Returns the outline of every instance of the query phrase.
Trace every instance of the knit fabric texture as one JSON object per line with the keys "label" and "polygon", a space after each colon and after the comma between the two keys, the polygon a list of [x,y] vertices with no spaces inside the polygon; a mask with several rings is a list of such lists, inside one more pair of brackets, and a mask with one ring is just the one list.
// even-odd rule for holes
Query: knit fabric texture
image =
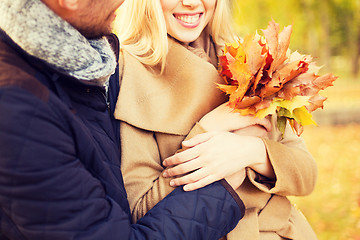
{"label": "knit fabric texture", "polygon": [[102,85],[106,84],[110,75],[115,71],[116,65],[116,58],[108,42],[105,37],[93,40],[89,40],[67,22],[57,15],[40,0],[1,0],[0,7],[0,28],[18,45],[29,54],[45,61],[58,70],[81,80],[86,80],[91,81],[98,85]]}

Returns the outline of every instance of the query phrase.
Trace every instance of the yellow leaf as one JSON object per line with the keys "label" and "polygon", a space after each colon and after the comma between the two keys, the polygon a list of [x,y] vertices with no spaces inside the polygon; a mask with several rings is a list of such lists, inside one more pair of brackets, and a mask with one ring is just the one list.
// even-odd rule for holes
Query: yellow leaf
{"label": "yellow leaf", "polygon": [[218,88],[224,92],[229,95],[234,93],[236,91],[237,87],[238,86],[231,85],[217,84]]}
{"label": "yellow leaf", "polygon": [[308,111],[305,106],[302,107],[294,109],[293,114],[294,118],[299,124],[303,126],[308,125],[317,125],[315,121],[312,118],[312,116]]}
{"label": "yellow leaf", "polygon": [[308,101],[310,97],[308,96],[296,96],[290,100],[275,98],[274,101],[278,102],[280,107],[287,109],[291,112],[295,111],[293,110],[307,105],[310,103]]}
{"label": "yellow leaf", "polygon": [[257,112],[255,116],[259,118],[263,118],[271,114],[275,114],[277,109],[279,105],[279,103],[277,102],[272,102],[269,107],[262,109]]}
{"label": "yellow leaf", "polygon": [[236,108],[235,107],[234,112],[239,113],[243,116],[254,115],[252,116],[256,117],[255,114],[255,112],[253,108],[238,109]]}

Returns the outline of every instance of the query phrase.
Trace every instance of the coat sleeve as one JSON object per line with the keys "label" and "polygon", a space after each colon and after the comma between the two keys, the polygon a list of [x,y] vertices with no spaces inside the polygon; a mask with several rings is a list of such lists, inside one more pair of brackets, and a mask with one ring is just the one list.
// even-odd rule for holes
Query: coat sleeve
{"label": "coat sleeve", "polygon": [[160,201],[173,191],[175,189],[169,183],[171,179],[165,178],[161,175],[164,169],[161,164],[161,159],[157,141],[153,132],[143,130],[121,121],[120,127],[121,145],[121,168],[123,175],[125,188],[127,192],[130,209],[133,221],[135,222],[142,217]]}
{"label": "coat sleeve", "polygon": [[[315,161],[306,146],[304,140],[293,132],[289,124],[288,123],[283,139],[276,127],[276,116],[272,116],[272,131],[267,139],[263,139],[271,165],[272,165],[276,176],[276,180],[270,180],[258,174],[250,168],[247,169],[247,175],[250,180],[256,187],[265,192],[286,196],[292,195],[299,196],[310,194],[314,189],[317,177],[317,166]],[[186,138],[190,138],[195,135],[206,131],[197,123]]]}
{"label": "coat sleeve", "polygon": [[136,224],[131,225],[129,217],[119,204],[108,196],[100,180],[93,176],[76,156],[76,151],[72,136],[68,129],[62,115],[53,111],[59,106],[50,106],[25,90],[17,87],[6,87],[0,89],[0,221],[0,230],[2,237],[10,239],[164,239],[169,236],[178,236],[173,239],[216,239],[225,234],[232,229],[243,215],[241,200],[234,198],[221,183],[216,183],[208,187],[190,194],[177,190]]}
{"label": "coat sleeve", "polygon": [[274,170],[276,177],[276,181],[263,181],[262,177],[252,170],[247,168],[248,177],[253,184],[261,190],[270,193],[286,196],[303,196],[311,193],[314,189],[317,177],[317,166],[315,161],[306,146],[304,140],[293,132],[289,124],[287,124],[283,139],[280,133],[276,128],[276,118],[274,115],[272,119],[273,125],[273,130],[268,139],[263,139],[266,147],[268,156]]}

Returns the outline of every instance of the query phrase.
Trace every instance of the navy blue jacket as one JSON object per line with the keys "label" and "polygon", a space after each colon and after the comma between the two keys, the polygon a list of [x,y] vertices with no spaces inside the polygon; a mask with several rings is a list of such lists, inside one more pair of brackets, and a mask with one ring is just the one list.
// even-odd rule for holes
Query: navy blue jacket
{"label": "navy blue jacket", "polygon": [[[105,96],[104,88],[90,85],[56,71],[44,62],[28,55],[9,39],[4,32],[0,32],[0,195],[0,239],[146,239],[218,239],[234,228],[244,214],[244,207],[241,200],[224,180],[193,192],[185,192],[179,187],[156,206],[144,217],[135,224],[131,224],[129,208],[120,169],[119,132],[119,122],[112,117],[113,110],[118,91],[118,78],[116,74],[111,77],[109,95]],[[109,39],[115,50],[119,47],[116,37],[110,35]]]}

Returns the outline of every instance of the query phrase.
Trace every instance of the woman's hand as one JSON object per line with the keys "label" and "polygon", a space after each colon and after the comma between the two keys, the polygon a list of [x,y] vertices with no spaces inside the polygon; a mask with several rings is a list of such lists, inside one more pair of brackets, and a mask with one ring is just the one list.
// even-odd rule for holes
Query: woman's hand
{"label": "woman's hand", "polygon": [[[228,103],[224,103],[210,112],[205,115],[199,122],[202,127],[208,131],[223,131],[232,132],[252,126],[262,126],[267,132],[271,131],[271,123],[269,118],[265,118],[261,119],[253,116],[243,116],[239,113],[234,112],[233,109],[228,106]],[[243,135],[250,135],[254,133],[240,134]],[[257,134],[252,136],[259,136]]]}
{"label": "woman's hand", "polygon": [[183,141],[183,147],[190,148],[165,159],[163,163],[168,169],[164,171],[164,177],[175,177],[171,182],[171,186],[177,186],[184,185],[184,191],[190,191],[200,188],[219,180],[233,175],[238,172],[244,172],[246,167],[250,167],[256,169],[257,166],[266,170],[266,171],[273,172],[272,168],[268,160],[264,143],[260,138],[253,136],[241,136],[233,133],[225,132],[207,132],[209,133],[200,134],[187,141]]}
{"label": "woman's hand", "polygon": [[253,125],[243,128],[233,131],[231,132],[238,135],[245,136],[253,136],[263,138],[267,138],[268,136],[268,130],[263,127],[263,125],[255,124],[257,125]]}

